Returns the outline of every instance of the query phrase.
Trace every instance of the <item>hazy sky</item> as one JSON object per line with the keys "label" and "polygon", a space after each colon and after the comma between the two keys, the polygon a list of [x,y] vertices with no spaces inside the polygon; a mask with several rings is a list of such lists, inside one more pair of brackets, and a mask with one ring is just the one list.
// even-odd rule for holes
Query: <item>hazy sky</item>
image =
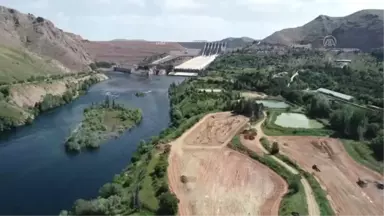
{"label": "hazy sky", "polygon": [[0,0],[0,5],[14,8],[22,12],[44,17],[54,22],[56,26],[70,32],[76,33],[89,40],[109,40],[118,38],[175,41],[208,40],[215,40],[227,37],[237,37],[246,36],[261,40],[275,31],[283,28],[300,26],[322,14],[332,16],[343,16],[362,9],[383,9],[384,5],[381,0]]}

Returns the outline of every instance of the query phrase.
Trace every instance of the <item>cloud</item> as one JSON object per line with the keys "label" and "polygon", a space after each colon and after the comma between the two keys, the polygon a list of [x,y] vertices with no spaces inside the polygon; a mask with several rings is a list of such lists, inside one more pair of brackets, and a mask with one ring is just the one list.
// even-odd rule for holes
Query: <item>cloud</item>
{"label": "cloud", "polygon": [[26,13],[30,13],[50,19],[60,28],[75,33],[92,40],[110,40],[116,38],[127,38],[170,41],[171,40],[184,41],[200,39],[211,40],[217,40],[226,37],[247,36],[259,39],[263,38],[276,31],[285,28],[300,26],[312,20],[321,14],[332,16],[344,16],[363,9],[383,9],[382,0],[245,0],[114,0],[31,0],[27,3],[23,0],[0,0],[0,5],[11,7]]}
{"label": "cloud", "polygon": [[163,9],[170,11],[177,11],[185,9],[200,9],[205,6],[204,4],[195,0],[163,0],[163,1],[162,5]]}
{"label": "cloud", "polygon": [[29,4],[31,8],[40,9],[45,9],[49,7],[49,3],[48,0],[34,0],[36,1],[32,1],[27,4]]}

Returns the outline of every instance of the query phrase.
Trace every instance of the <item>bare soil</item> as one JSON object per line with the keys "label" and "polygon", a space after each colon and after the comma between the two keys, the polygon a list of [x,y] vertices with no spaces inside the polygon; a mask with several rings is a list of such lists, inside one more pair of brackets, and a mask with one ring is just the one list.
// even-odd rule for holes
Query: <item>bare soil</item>
{"label": "bare soil", "polygon": [[185,145],[195,145],[204,147],[205,146],[217,146],[226,145],[238,131],[240,127],[244,126],[244,118],[232,117],[228,116],[228,113],[219,113],[214,115],[210,115],[204,119],[204,123],[199,125],[199,127],[194,128],[188,135],[185,140]]}
{"label": "bare soil", "polygon": [[[238,152],[231,150],[226,146],[233,136],[241,130],[247,123],[247,118],[240,116],[233,116],[227,112],[208,115],[196,124],[179,138],[171,143],[172,147],[169,159],[168,175],[171,191],[175,193],[179,200],[179,215],[277,215],[282,196],[287,192],[287,185],[283,179],[267,167]],[[180,180],[183,175],[183,182]]]}
{"label": "bare soil", "polygon": [[[307,137],[285,136],[271,138],[282,144],[280,148],[281,151],[299,164],[304,169],[313,173],[327,192],[332,205],[337,215],[384,215],[384,209],[383,205],[384,201],[383,191],[376,188],[375,181],[383,182],[383,176],[362,166],[354,161],[348,154],[339,140],[335,139],[320,137]],[[357,185],[358,177],[368,182],[367,188],[362,188]],[[321,172],[316,172],[311,168],[315,163]]]}
{"label": "bare soil", "polygon": [[84,45],[87,50],[96,61],[100,61],[115,62],[124,65],[130,65],[137,64],[145,58],[156,54],[167,53],[171,51],[179,51],[184,49],[180,44],[173,42],[168,42],[161,44],[154,42],[144,41],[124,40],[122,41],[95,41],[85,42]]}
{"label": "bare soil", "polygon": [[[243,145],[244,145],[249,149],[253,151],[259,155],[262,156],[265,154],[269,154],[269,153],[262,145],[259,140],[263,137],[265,137],[270,140],[271,138],[266,136],[262,130],[261,126],[266,119],[266,113],[264,113],[264,119],[258,123],[254,126],[253,126],[256,130],[257,131],[257,135],[254,140],[248,140],[241,136],[240,139]],[[320,215],[320,212],[319,207],[313,194],[312,188],[310,186],[308,182],[305,178],[301,178],[301,182],[304,188],[304,190],[306,197],[308,208],[308,214],[311,216],[316,216]],[[296,169],[285,163],[285,162],[274,156],[271,156],[275,161],[284,167],[289,171],[294,174],[298,174],[299,173]]]}

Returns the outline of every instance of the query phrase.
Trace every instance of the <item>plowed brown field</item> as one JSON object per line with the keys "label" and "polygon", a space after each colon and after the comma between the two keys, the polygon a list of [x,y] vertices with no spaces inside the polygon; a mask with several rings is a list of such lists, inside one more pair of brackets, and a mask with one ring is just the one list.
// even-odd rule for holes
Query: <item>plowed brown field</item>
{"label": "plowed brown field", "polygon": [[172,147],[169,159],[168,176],[171,189],[179,199],[179,215],[277,215],[280,202],[282,197],[287,192],[287,185],[283,179],[267,167],[259,163],[254,161],[247,156],[230,149],[226,146],[233,136],[244,127],[248,120],[244,117],[240,116],[233,116],[229,113],[216,113],[205,117],[179,138],[171,143]]}
{"label": "plowed brown field", "polygon": [[[376,188],[374,181],[383,181],[383,177],[379,174],[364,167],[357,163],[348,155],[340,141],[335,139],[320,137],[307,137],[285,136],[279,137],[271,137],[271,139],[281,143],[280,148],[284,154],[295,160],[302,168],[308,171],[313,172],[322,185],[327,192],[332,205],[338,215],[383,215],[384,211],[383,202],[384,204],[383,191]],[[369,182],[367,188],[361,188],[357,185],[358,177]],[[321,172],[314,172],[311,167],[316,164]]]}

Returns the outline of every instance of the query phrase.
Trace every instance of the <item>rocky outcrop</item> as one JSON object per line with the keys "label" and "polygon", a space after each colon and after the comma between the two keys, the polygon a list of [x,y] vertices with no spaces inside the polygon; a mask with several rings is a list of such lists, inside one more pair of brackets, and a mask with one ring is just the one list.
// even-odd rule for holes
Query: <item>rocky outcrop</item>
{"label": "rocky outcrop", "polygon": [[344,17],[331,17],[323,15],[318,16],[317,18],[301,27],[284,29],[276,32],[264,39],[263,42],[277,44],[291,45],[298,44],[312,44],[312,47],[321,47],[323,38],[328,35],[333,35],[337,40],[337,47],[342,48],[357,48],[366,51],[383,46],[383,18],[384,10],[363,10]]}
{"label": "rocky outcrop", "polygon": [[6,46],[10,48],[21,49],[26,49],[38,55],[56,60],[57,65],[65,70],[78,71],[85,71],[89,70],[89,65],[92,61],[91,57],[86,50],[83,44],[83,40],[80,36],[65,32],[55,26],[52,22],[41,17],[37,17],[31,14],[25,14],[13,9],[0,6],[0,45]]}

